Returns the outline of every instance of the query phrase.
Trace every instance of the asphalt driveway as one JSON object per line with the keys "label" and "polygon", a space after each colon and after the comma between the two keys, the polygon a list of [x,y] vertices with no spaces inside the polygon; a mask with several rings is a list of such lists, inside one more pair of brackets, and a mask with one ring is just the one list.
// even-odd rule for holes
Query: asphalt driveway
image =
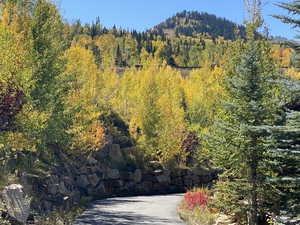
{"label": "asphalt driveway", "polygon": [[80,216],[77,219],[74,223],[74,225],[147,225],[184,225],[185,223],[180,220],[176,212],[176,208],[180,201],[183,195],[181,194],[174,194],[176,195],[152,196],[126,197],[124,198],[114,198],[103,200],[97,201]]}

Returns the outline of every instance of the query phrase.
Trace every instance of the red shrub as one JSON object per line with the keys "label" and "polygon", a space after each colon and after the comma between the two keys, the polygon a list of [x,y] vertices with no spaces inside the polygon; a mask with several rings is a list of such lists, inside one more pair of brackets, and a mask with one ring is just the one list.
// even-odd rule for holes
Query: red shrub
{"label": "red shrub", "polygon": [[197,207],[201,207],[203,208],[207,207],[209,199],[207,193],[203,190],[199,190],[201,191],[193,192],[187,192],[184,196],[184,200],[188,209],[193,209]]}

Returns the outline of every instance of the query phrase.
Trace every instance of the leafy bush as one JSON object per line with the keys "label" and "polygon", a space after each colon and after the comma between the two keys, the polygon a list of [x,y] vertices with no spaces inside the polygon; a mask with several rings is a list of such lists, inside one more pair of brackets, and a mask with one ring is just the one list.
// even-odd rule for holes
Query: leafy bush
{"label": "leafy bush", "polygon": [[210,208],[209,206],[210,198],[209,193],[207,190],[203,189],[195,189],[192,191],[190,191],[185,194],[183,199],[179,206],[178,207],[178,212],[181,218],[186,221],[189,225],[214,225],[217,217],[215,210]]}
{"label": "leafy bush", "polygon": [[195,209],[196,207],[207,208],[208,202],[209,201],[207,192],[204,190],[200,190],[196,192],[187,192],[184,196],[184,200],[187,208],[191,210]]}

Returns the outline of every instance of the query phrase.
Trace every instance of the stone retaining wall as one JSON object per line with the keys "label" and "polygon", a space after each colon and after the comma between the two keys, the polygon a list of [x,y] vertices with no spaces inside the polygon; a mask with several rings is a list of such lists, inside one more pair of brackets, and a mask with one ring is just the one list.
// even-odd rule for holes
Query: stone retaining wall
{"label": "stone retaining wall", "polygon": [[[78,159],[78,161],[73,163],[62,154],[66,158],[62,164],[52,170],[51,174],[44,177],[24,174],[20,180],[24,188],[25,193],[38,194],[32,203],[32,207],[36,212],[49,213],[56,209],[63,209],[67,210],[80,203],[80,201],[86,197],[93,197],[93,199],[99,199],[112,196],[156,194],[182,192],[189,188],[208,184],[217,177],[217,172],[183,169],[175,169],[171,171],[165,170],[158,165],[153,164],[151,168],[146,169],[136,168],[126,168],[125,164],[125,160],[126,149],[121,149],[119,145],[111,144],[106,146],[103,150],[87,158]],[[121,168],[115,168],[110,165],[117,165]]]}

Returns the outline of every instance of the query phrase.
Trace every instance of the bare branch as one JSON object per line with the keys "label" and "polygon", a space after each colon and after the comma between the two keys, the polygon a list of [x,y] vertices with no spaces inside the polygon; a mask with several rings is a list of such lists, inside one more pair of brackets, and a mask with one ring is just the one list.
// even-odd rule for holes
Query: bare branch
{"label": "bare branch", "polygon": [[247,11],[249,15],[249,19],[251,23],[255,24],[256,23],[261,23],[262,21],[261,15],[262,7],[262,1],[260,0],[244,0],[244,4]]}

